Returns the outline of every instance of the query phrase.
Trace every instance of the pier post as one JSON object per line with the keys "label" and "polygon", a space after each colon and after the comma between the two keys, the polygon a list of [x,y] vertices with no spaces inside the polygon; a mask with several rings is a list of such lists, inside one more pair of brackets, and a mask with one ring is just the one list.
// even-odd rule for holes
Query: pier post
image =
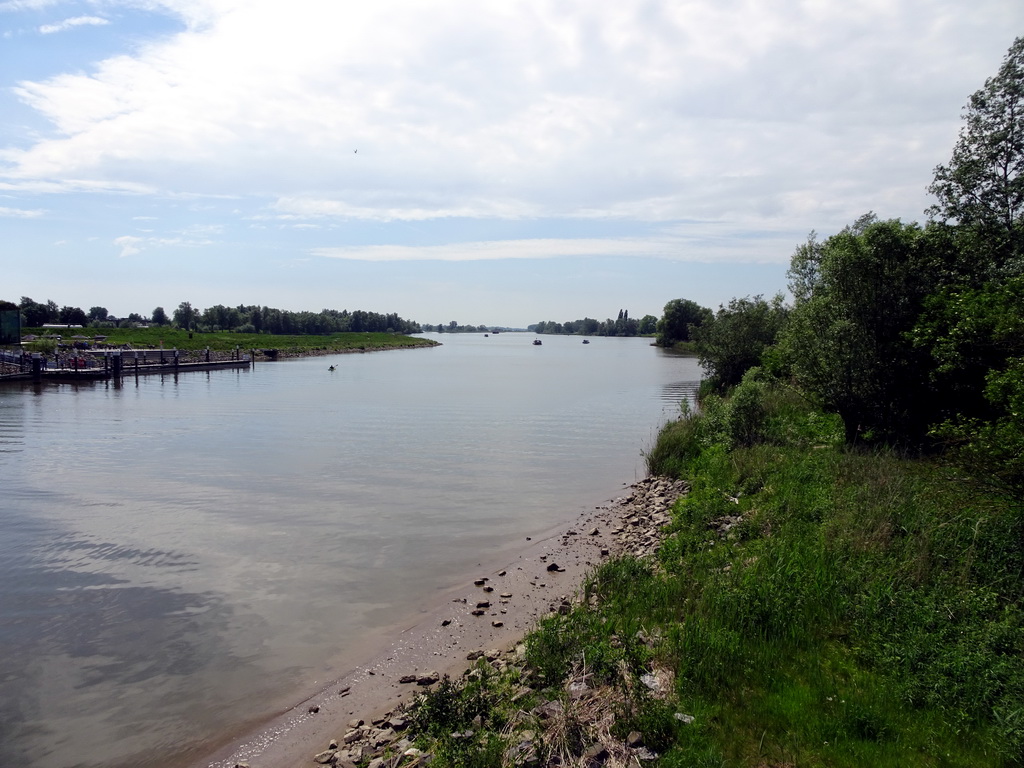
{"label": "pier post", "polygon": [[179,352],[176,347],[173,351],[174,357],[174,364],[175,372],[177,372],[179,364]]}
{"label": "pier post", "polygon": [[33,353],[31,363],[32,373],[33,379],[39,381],[42,377],[42,359],[40,353]]}
{"label": "pier post", "polygon": [[122,372],[122,364],[121,353],[117,351],[108,356],[110,363],[111,374],[115,380],[120,380]]}

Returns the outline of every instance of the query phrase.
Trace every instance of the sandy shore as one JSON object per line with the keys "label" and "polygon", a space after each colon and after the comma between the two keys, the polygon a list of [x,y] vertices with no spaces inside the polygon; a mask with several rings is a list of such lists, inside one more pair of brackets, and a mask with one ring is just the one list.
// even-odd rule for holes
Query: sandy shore
{"label": "sandy shore", "polygon": [[507,650],[514,647],[539,620],[565,600],[572,600],[587,573],[607,557],[627,551],[640,554],[656,546],[657,532],[668,518],[668,507],[685,490],[681,484],[651,478],[624,488],[622,495],[537,538],[523,541],[523,549],[510,562],[481,562],[478,572],[467,576],[466,583],[449,591],[435,606],[428,606],[411,627],[401,630],[377,653],[316,694],[270,722],[256,732],[195,764],[195,768],[231,768],[243,762],[253,768],[308,768],[314,765],[313,756],[326,749],[332,739],[341,739],[353,718],[371,722],[392,711],[399,703],[409,700],[418,689],[417,684],[399,682],[404,677],[432,672],[457,677],[473,664],[466,658],[472,651]]}

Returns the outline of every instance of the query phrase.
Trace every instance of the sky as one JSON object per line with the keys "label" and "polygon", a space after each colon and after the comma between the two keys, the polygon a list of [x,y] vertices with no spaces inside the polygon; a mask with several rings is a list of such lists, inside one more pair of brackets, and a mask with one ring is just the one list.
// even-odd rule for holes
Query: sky
{"label": "sky", "polygon": [[116,317],[161,307],[257,304],[290,310],[363,309],[426,322],[523,326],[543,320],[659,315],[667,301],[683,297],[714,309],[735,297],[785,292],[789,257],[811,231],[830,236],[865,212],[923,223],[934,166],[949,160],[968,97],[996,72],[1014,37],[1024,34],[1024,3],[1015,0],[290,0],[0,0],[0,298],[106,308]]}

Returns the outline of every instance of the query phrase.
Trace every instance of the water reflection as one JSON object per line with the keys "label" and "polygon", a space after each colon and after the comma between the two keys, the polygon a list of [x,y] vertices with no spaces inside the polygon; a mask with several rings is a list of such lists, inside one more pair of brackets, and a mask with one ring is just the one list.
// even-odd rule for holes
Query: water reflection
{"label": "water reflection", "polygon": [[[34,520],[15,526],[24,538],[34,538],[33,554],[25,553],[17,563],[5,558],[5,587],[0,593],[2,623],[0,669],[0,765],[115,765],[137,756],[143,764],[154,763],[152,749],[178,749],[191,738],[197,716],[219,719],[217,711],[237,697],[230,692],[208,692],[205,701],[194,697],[194,679],[214,662],[230,676],[265,674],[249,659],[239,657],[224,635],[224,628],[238,625],[236,610],[215,593],[196,594],[167,588],[139,586],[116,574],[121,570],[194,570],[197,561],[186,553],[153,549],[142,550],[45,529]],[[250,630],[265,631],[257,617],[247,616]]]}
{"label": "water reflection", "polygon": [[682,408],[682,404],[684,401],[691,404],[695,402],[697,397],[700,385],[700,380],[684,381],[668,383],[663,386],[661,392],[661,400],[678,405]]}

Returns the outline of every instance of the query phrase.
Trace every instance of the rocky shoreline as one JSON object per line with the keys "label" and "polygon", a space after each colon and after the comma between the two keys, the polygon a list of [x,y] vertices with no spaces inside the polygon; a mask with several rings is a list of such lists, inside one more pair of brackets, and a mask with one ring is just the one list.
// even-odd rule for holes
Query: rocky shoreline
{"label": "rocky shoreline", "polygon": [[580,597],[579,588],[585,576],[606,558],[623,555],[646,557],[656,553],[674,501],[689,490],[684,481],[651,477],[627,487],[625,495],[581,515],[572,525],[563,525],[538,541],[528,541],[518,559],[492,571],[485,570],[465,584],[449,591],[448,601],[429,613],[428,617],[402,633],[386,651],[272,722],[259,733],[197,765],[206,768],[293,768],[327,765],[349,768],[365,762],[372,768],[425,765],[430,756],[419,754],[403,734],[408,722],[404,712],[414,693],[432,686],[446,676],[459,677],[482,658],[498,670],[517,661],[523,638],[545,614],[567,612]]}

